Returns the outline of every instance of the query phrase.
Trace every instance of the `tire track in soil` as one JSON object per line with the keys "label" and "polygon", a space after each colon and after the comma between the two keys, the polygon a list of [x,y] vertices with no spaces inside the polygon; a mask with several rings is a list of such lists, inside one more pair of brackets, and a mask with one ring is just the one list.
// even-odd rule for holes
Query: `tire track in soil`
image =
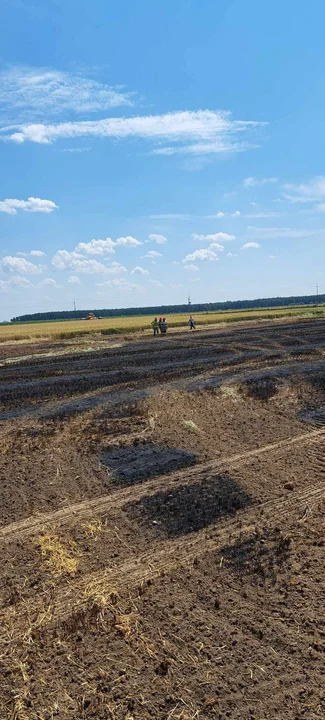
{"label": "tire track in soil", "polygon": [[[136,501],[146,496],[152,495],[162,489],[167,490],[183,480],[196,482],[204,478],[207,472],[222,472],[231,467],[237,469],[248,462],[253,458],[261,455],[288,449],[296,444],[316,442],[325,438],[325,427],[321,428],[251,450],[242,452],[228,457],[220,458],[169,474],[160,476],[136,486],[120,487],[109,494],[90,500],[86,500],[49,513],[32,516],[26,519],[15,522],[0,528],[0,541],[10,541],[25,538],[43,529],[45,525],[56,524],[63,526],[69,524],[71,520],[83,519],[90,515],[120,508],[127,503]],[[322,466],[324,451],[319,451],[315,464],[322,476]]]}
{"label": "tire track in soil", "polygon": [[27,643],[32,642],[32,633],[66,621],[84,610],[97,608],[98,612],[104,608],[112,593],[121,593],[141,585],[183,565],[191,565],[196,558],[208,553],[220,551],[225,544],[233,544],[248,537],[256,528],[256,510],[263,518],[263,526],[268,529],[280,524],[283,519],[287,525],[287,517],[290,512],[301,517],[302,513],[311,511],[311,503],[315,505],[324,498],[325,488],[325,481],[299,492],[291,494],[289,498],[272,500],[239,512],[233,519],[224,521],[224,526],[218,529],[213,537],[207,537],[206,529],[178,540],[163,540],[151,551],[147,551],[136,558],[122,563],[119,568],[100,570],[87,575],[76,582],[70,582],[68,586],[59,590],[57,596],[50,599],[47,592],[32,604],[24,603],[10,610],[3,613],[1,620],[3,628],[0,635],[0,644],[7,645],[16,640],[22,640]]}

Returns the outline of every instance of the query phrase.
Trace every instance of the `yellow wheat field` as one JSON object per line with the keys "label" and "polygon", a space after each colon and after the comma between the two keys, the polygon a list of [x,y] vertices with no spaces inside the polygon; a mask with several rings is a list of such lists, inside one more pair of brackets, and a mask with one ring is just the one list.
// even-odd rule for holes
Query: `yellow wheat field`
{"label": "yellow wheat field", "polygon": [[[141,331],[150,332],[153,316],[118,317],[90,320],[71,320],[65,321],[13,324],[0,326],[0,342],[47,338],[60,339],[67,339],[84,335],[100,333],[107,334],[118,332],[125,333]],[[298,308],[287,307],[281,308],[207,312],[195,313],[195,320],[197,325],[209,325],[217,323],[227,323],[246,320],[268,319],[295,316],[325,316],[325,306],[318,306],[317,309],[309,306],[302,306]],[[189,312],[185,314],[173,314],[166,316],[169,328],[188,327]]]}

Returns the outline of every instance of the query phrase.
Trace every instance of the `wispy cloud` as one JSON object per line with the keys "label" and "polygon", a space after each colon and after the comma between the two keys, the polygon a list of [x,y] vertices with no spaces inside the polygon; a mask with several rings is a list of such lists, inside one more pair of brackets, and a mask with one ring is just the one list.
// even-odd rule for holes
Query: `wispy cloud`
{"label": "wispy cloud", "polygon": [[283,197],[293,203],[317,203],[316,209],[322,212],[325,212],[325,176],[316,176],[306,183],[296,184],[286,184],[282,187],[284,188]]}
{"label": "wispy cloud", "polygon": [[5,280],[0,280],[0,291],[5,292],[9,292],[13,290],[21,288],[24,289],[30,289],[36,286],[27,278],[19,275],[15,275]]}
{"label": "wispy cloud", "polygon": [[46,256],[46,253],[42,251],[38,250],[32,250],[29,252],[18,252],[15,254],[19,257],[26,257],[30,256],[35,257],[42,257]]}
{"label": "wispy cloud", "polygon": [[124,278],[113,278],[115,279],[105,281],[101,283],[97,283],[97,287],[104,291],[110,288],[117,290],[121,290],[125,292],[136,290],[137,291],[142,290],[141,286],[137,284],[131,283]]}
{"label": "wispy cloud", "polygon": [[195,234],[197,233],[192,234],[192,239],[196,241],[203,242],[209,242],[207,243],[230,241],[235,239],[235,236],[227,233],[222,232],[218,232],[216,233],[203,235],[205,234]]}
{"label": "wispy cloud", "polygon": [[7,198],[0,202],[0,212],[7,213],[7,214],[16,215],[19,210],[32,213],[51,213],[54,209],[58,209],[58,207],[53,201],[39,198],[30,197],[26,200],[22,200],[10,198]]}
{"label": "wispy cloud", "polygon": [[91,149],[90,145],[85,147],[67,148],[62,148],[61,152],[70,153],[80,153],[89,152]]}
{"label": "wispy cloud", "polygon": [[157,214],[146,216],[150,219],[159,220],[176,220],[181,219],[179,220],[186,219],[190,219],[194,216],[190,214],[168,213],[170,214]]}
{"label": "wispy cloud", "polygon": [[81,283],[80,279],[76,276],[70,276],[68,279],[68,283],[71,284],[81,284]]}
{"label": "wispy cloud", "polygon": [[0,101],[1,115],[14,123],[31,119],[36,120],[46,117],[50,119],[73,113],[78,114],[104,111],[112,108],[133,104],[133,98],[134,94],[125,92],[120,87],[113,87],[78,73],[63,72],[45,68],[19,67],[12,67],[0,73]]}
{"label": "wispy cloud", "polygon": [[155,258],[162,257],[162,253],[157,252],[159,251],[152,250],[150,251],[149,251],[142,257],[147,258],[153,259]]}
{"label": "wispy cloud", "polygon": [[252,176],[244,179],[243,183],[243,187],[248,188],[266,185],[267,184],[274,184],[279,180],[275,177],[258,178],[253,176]]}
{"label": "wispy cloud", "polygon": [[265,218],[279,217],[283,214],[281,213],[276,212],[260,211],[262,212],[249,213],[243,216],[244,217],[252,219]]}
{"label": "wispy cloud", "polygon": [[246,135],[257,129],[262,124],[254,121],[240,121],[232,120],[230,113],[222,111],[201,110],[197,111],[172,112],[162,115],[123,117],[117,117],[95,120],[62,122],[56,124],[41,123],[19,124],[2,128],[3,138],[18,143],[29,141],[42,144],[49,144],[61,139],[88,137],[123,139],[133,137],[162,142],[168,141],[174,144],[170,147],[159,147],[152,151],[161,154],[188,153],[197,154],[233,152],[237,152],[248,149],[249,145],[245,139]]}
{"label": "wispy cloud", "polygon": [[38,285],[40,287],[50,287],[58,289],[59,289],[63,286],[58,285],[56,281],[52,278],[45,278],[45,279],[41,281]]}
{"label": "wispy cloud", "polygon": [[259,243],[255,242],[248,242],[244,244],[241,249],[243,250],[250,249],[257,249],[261,247],[261,246]]}
{"label": "wispy cloud", "polygon": [[236,210],[237,211],[227,213],[220,211],[218,211],[215,215],[205,216],[206,218],[217,219],[221,219],[227,216],[230,217],[240,217],[241,215],[240,211]]}
{"label": "wispy cloud", "polygon": [[248,228],[249,234],[253,233],[258,236],[263,238],[268,239],[297,238],[295,239],[306,237],[313,235],[318,232],[314,230],[296,229],[285,227],[266,227],[249,226]]}
{"label": "wispy cloud", "polygon": [[199,271],[199,267],[193,264],[186,264],[188,265],[184,265],[184,270],[189,271]]}
{"label": "wispy cloud", "polygon": [[164,287],[163,283],[162,283],[159,281],[155,279],[150,279],[149,282],[157,287],[161,288]]}

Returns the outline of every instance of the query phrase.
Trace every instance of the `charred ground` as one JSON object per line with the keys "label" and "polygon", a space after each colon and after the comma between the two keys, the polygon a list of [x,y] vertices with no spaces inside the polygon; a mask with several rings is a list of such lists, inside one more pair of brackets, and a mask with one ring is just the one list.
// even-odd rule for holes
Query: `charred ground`
{"label": "charred ground", "polygon": [[88,346],[24,344],[20,358],[2,344],[0,374],[0,536],[1,550],[0,619],[0,717],[9,720],[155,719],[310,720],[324,718],[324,608],[325,358],[325,323],[316,321],[260,324],[150,338],[107,340]]}

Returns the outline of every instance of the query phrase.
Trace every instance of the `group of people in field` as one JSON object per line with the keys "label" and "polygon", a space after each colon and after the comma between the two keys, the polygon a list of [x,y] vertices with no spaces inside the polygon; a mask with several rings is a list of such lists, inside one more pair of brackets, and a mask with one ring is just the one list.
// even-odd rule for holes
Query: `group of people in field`
{"label": "group of people in field", "polygon": [[[160,317],[158,321],[157,317],[155,317],[151,324],[153,329],[154,336],[161,334],[166,334],[167,332],[168,326],[167,322],[165,318]],[[195,328],[195,322],[192,316],[193,315],[191,315],[188,321],[190,330],[196,329]]]}
{"label": "group of people in field", "polygon": [[154,335],[165,334],[166,334],[168,328],[168,324],[167,323],[166,318],[159,317],[159,321],[156,317],[151,324],[153,329]]}

